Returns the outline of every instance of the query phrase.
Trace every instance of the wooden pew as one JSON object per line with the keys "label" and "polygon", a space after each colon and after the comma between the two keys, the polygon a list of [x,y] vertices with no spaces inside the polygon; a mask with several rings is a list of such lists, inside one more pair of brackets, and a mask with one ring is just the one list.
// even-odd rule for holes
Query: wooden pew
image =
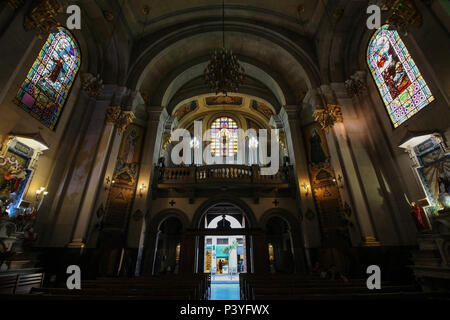
{"label": "wooden pew", "polygon": [[44,273],[26,273],[22,274],[18,273],[19,274],[12,274],[0,275],[0,294],[24,294],[29,293],[32,288],[42,287],[44,279]]}

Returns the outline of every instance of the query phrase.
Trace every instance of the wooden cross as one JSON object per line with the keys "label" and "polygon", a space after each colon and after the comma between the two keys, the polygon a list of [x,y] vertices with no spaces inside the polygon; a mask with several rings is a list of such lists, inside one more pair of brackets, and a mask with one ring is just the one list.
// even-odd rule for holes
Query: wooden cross
{"label": "wooden cross", "polygon": [[174,204],[175,204],[177,203],[173,200],[172,199],[169,203],[173,208]]}
{"label": "wooden cross", "polygon": [[276,199],[272,202],[275,206],[276,207],[277,207],[279,203],[280,202]]}

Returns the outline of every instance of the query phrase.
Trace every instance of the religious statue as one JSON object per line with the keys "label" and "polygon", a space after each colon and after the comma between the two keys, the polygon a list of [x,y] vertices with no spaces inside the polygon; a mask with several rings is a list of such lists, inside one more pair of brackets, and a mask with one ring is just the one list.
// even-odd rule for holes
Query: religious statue
{"label": "religious statue", "polygon": [[136,130],[132,129],[130,133],[127,137],[126,139],[126,143],[124,149],[124,159],[125,163],[133,163],[134,154],[136,143],[139,137],[137,134]]}
{"label": "religious statue", "polygon": [[[16,165],[18,166],[11,167],[5,172],[4,177],[6,186],[9,187],[9,192],[11,193],[15,193],[19,188],[21,183],[26,177],[26,170],[20,165]],[[3,190],[3,185],[2,188]]]}
{"label": "religious statue", "polygon": [[322,141],[320,136],[318,133],[316,128],[314,128],[312,132],[312,134],[310,138],[311,154],[311,162],[314,164],[319,164],[324,162],[328,159],[322,147]]}
{"label": "religious statue", "polygon": [[411,207],[411,214],[413,217],[417,227],[419,231],[423,231],[429,229],[428,223],[426,219],[425,214],[422,208],[415,203],[417,202],[412,202],[410,203]]}

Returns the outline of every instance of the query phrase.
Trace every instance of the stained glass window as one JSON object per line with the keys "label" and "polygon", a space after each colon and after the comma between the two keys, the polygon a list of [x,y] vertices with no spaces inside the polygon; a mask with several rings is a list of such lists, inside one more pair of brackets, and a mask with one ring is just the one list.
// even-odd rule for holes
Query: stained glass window
{"label": "stained glass window", "polygon": [[397,31],[391,29],[389,25],[385,25],[376,31],[372,38],[368,47],[367,57],[368,65],[381,95],[393,124],[395,128],[403,123],[434,100],[434,98],[419,70],[400,37]]}
{"label": "stained glass window", "polygon": [[223,157],[229,157],[233,156],[237,154],[238,144],[238,127],[236,122],[232,119],[228,117],[220,117],[213,121],[211,125],[211,151],[214,156]]}
{"label": "stained glass window", "polygon": [[80,55],[78,46],[73,38],[67,30],[59,26],[55,33],[50,34],[17,94],[16,102],[19,106],[32,115],[46,126],[53,130],[56,125],[61,112],[80,65]]}

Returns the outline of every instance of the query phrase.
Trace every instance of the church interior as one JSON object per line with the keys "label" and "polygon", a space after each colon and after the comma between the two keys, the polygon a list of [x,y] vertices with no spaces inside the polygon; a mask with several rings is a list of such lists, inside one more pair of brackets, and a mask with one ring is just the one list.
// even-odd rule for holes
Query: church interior
{"label": "church interior", "polygon": [[132,0],[0,0],[0,231],[0,299],[41,301],[58,299],[231,300],[450,299],[450,2],[446,0]]}

